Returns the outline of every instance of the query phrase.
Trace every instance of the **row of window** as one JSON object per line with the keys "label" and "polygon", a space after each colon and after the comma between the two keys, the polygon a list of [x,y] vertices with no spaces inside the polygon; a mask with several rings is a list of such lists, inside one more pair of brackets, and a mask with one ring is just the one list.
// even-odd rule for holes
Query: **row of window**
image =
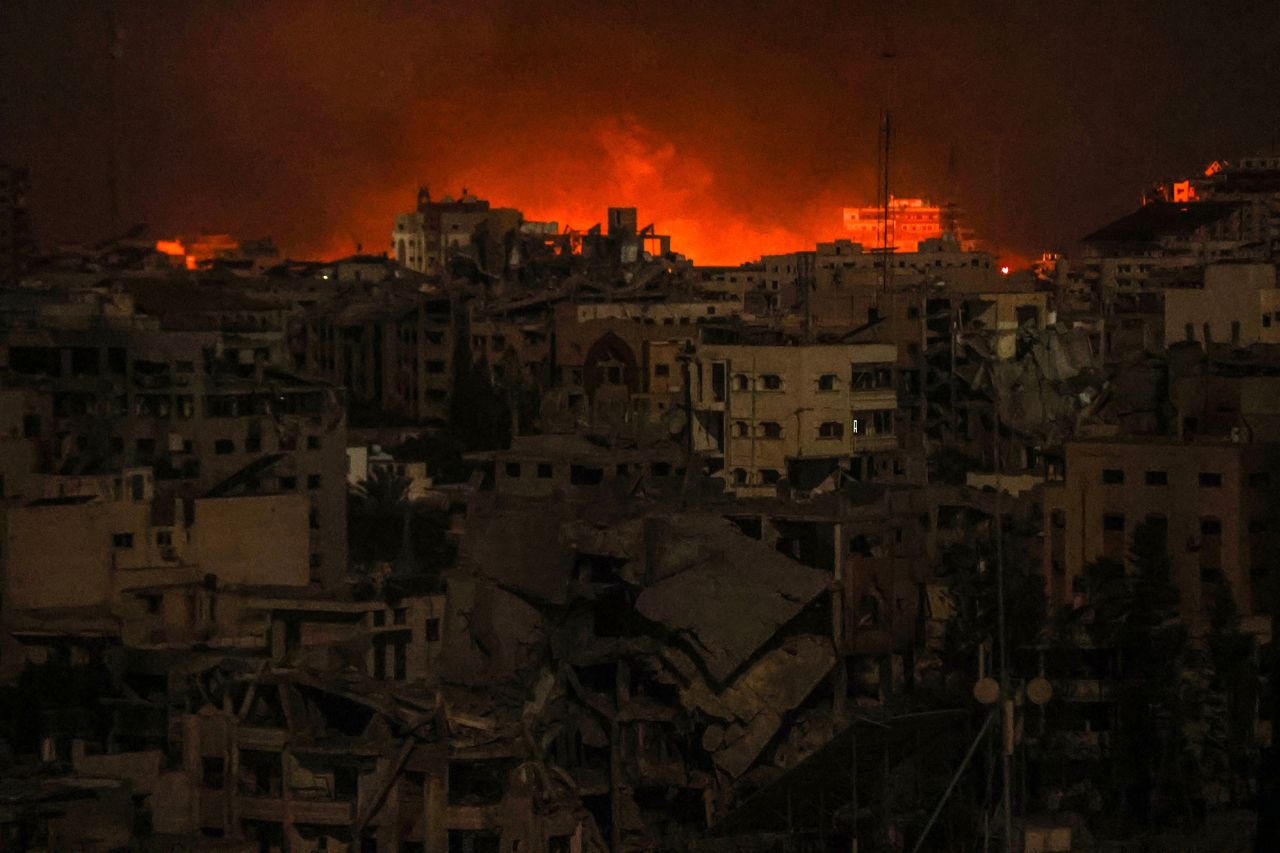
{"label": "row of window", "polygon": [[[1126,515],[1119,513],[1108,513],[1103,515],[1103,529],[1109,531],[1122,531],[1126,529]],[[1222,529],[1221,520],[1212,516],[1205,516],[1200,519],[1200,529],[1201,535],[1212,536],[1220,535]],[[1271,531],[1273,526],[1271,520],[1266,518],[1256,518],[1250,520],[1248,524],[1248,531],[1252,534],[1263,534]],[[1167,518],[1162,515],[1149,515],[1145,517],[1145,523],[1167,530]],[[1061,528],[1066,522],[1055,513],[1054,522],[1055,526]]]}
{"label": "row of window", "polygon": [[[534,463],[507,462],[504,466],[505,477],[519,479],[526,474],[527,469],[532,469],[536,479],[552,479],[555,474],[555,464],[546,462]],[[570,482],[574,485],[597,485],[604,481],[605,468],[598,466],[571,464],[570,469]],[[648,473],[655,477],[683,476],[685,469],[673,466],[670,462],[659,461],[647,464]],[[644,463],[618,463],[614,468],[615,477],[629,477],[644,470],[646,466]]]}
{"label": "row of window", "polygon": [[[856,365],[851,368],[850,390],[867,390],[893,387],[893,371],[891,365]],[[782,376],[775,374],[760,374],[757,378],[757,390],[781,391],[785,388]],[[839,375],[834,373],[825,373],[818,376],[816,380],[817,391],[839,391]],[[746,374],[734,374],[733,382],[736,391],[748,391],[751,387],[751,377]]]}
{"label": "row of window", "polygon": [[[131,532],[116,532],[111,535],[112,548],[118,550],[128,550],[134,547],[135,535]],[[154,538],[155,544],[160,547],[169,547],[173,545],[172,530],[163,529],[155,531]]]}
{"label": "row of window", "polygon": [[[1126,475],[1124,469],[1109,468],[1101,471],[1101,480],[1104,485],[1125,485]],[[1168,472],[1164,470],[1146,470],[1144,474],[1144,484],[1150,486],[1168,486]],[[1199,486],[1207,488],[1220,488],[1223,482],[1223,475],[1218,472],[1199,472],[1198,477]],[[1271,485],[1271,473],[1266,471],[1255,471],[1248,474],[1248,485],[1253,488],[1265,488]]]}
{"label": "row of window", "polygon": [[[885,435],[893,432],[893,418],[894,410],[872,410],[851,418],[851,435]],[[842,439],[845,434],[845,424],[838,421],[827,421],[819,424],[817,430],[817,439]],[[767,439],[781,439],[783,434],[782,424],[774,421],[762,421],[757,424],[755,437]],[[738,420],[733,422],[733,437],[738,438],[749,438],[753,436],[750,422]]]}

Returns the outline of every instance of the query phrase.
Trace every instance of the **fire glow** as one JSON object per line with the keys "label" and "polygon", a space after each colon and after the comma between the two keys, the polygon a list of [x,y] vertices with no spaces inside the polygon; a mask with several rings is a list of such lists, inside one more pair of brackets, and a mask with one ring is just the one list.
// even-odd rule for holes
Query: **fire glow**
{"label": "fire glow", "polygon": [[[672,235],[671,248],[701,264],[737,265],[767,255],[812,249],[816,242],[845,236],[840,218],[848,193],[835,189],[809,201],[802,215],[778,216],[792,204],[753,196],[747,184],[724,167],[716,168],[696,151],[688,150],[627,118],[598,122],[569,145],[530,146],[517,154],[507,150],[492,151],[446,169],[423,170],[434,196],[455,192],[464,185],[496,206],[519,208],[527,221],[556,221],[559,231],[584,232],[597,223],[604,224],[608,207],[636,207],[640,228],[653,222],[658,233]],[[298,248],[327,258],[351,254],[358,239],[366,246],[385,246],[394,213],[411,208],[419,182],[413,181],[366,198],[357,205],[358,219],[346,233],[335,233],[322,243]]]}
{"label": "fire glow", "polygon": [[172,258],[181,258],[182,262],[186,269],[194,270],[196,267],[196,259],[193,255],[189,254],[183,244],[178,240],[158,240],[155,245],[155,250]]}

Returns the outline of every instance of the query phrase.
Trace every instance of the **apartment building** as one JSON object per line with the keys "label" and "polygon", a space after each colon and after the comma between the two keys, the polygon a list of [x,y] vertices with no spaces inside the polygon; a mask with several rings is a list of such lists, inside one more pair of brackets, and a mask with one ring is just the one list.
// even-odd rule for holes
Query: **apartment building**
{"label": "apartment building", "polygon": [[89,475],[142,466],[154,470],[156,495],[166,499],[268,494],[298,494],[309,507],[309,564],[312,579],[329,587],[346,574],[345,417],[343,397],[332,385],[286,372],[271,362],[270,348],[232,348],[223,333],[164,331],[131,321],[109,325],[102,316],[82,326],[8,325],[0,336],[0,368],[8,385],[48,399],[48,423],[39,409],[25,410],[21,427],[24,439],[33,443],[39,472]]}
{"label": "apartment building", "polygon": [[1078,588],[1086,565],[1101,558],[1126,561],[1137,525],[1146,523],[1164,530],[1173,580],[1180,592],[1184,615],[1190,619],[1205,618],[1215,583],[1227,581],[1243,614],[1269,613],[1269,585],[1276,572],[1275,557],[1280,546],[1280,519],[1275,498],[1275,484],[1280,483],[1280,444],[1146,438],[1085,440],[1067,443],[1065,480],[1045,487],[1045,574],[1051,603],[1068,603]]}
{"label": "apartment building", "polygon": [[701,345],[691,366],[695,448],[717,460],[729,489],[738,494],[773,493],[783,479],[798,487],[812,488],[839,469],[860,480],[892,475],[902,464],[897,455],[895,370],[896,348],[885,344],[843,345],[739,345]]}
{"label": "apartment building", "polygon": [[291,349],[297,369],[344,387],[352,410],[365,420],[402,419],[421,424],[441,424],[448,418],[454,375],[454,351],[458,325],[451,297],[440,291],[422,292],[407,285],[376,292],[348,294],[335,302],[319,304],[309,311],[305,320],[292,329]]}

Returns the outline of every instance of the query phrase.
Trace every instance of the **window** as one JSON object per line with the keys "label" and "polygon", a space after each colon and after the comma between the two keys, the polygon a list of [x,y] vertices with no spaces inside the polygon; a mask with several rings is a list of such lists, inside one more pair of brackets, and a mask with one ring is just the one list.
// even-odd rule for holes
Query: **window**
{"label": "window", "polygon": [[537,477],[541,479],[550,479],[553,475],[553,466],[549,463],[539,463],[537,467]]}
{"label": "window", "polygon": [[885,435],[892,434],[894,428],[893,423],[894,410],[887,409],[885,410],[874,410],[861,413],[853,418],[852,431],[853,435]]}
{"label": "window", "polygon": [[321,437],[312,435],[307,437],[306,444],[308,450],[317,450],[321,449]]}
{"label": "window", "polygon": [[393,624],[395,625],[402,626],[406,624],[407,608],[402,607],[393,609]]}
{"label": "window", "polygon": [[822,374],[818,380],[818,389],[821,391],[834,391],[836,388],[837,375],[833,374]]}
{"label": "window", "polygon": [[139,455],[149,455],[154,454],[156,446],[154,438],[140,438],[136,440],[136,450]]}
{"label": "window", "polygon": [[1167,472],[1162,470],[1150,470],[1145,472],[1145,484],[1151,486],[1163,486],[1168,484]]}
{"label": "window", "polygon": [[742,438],[747,438],[750,434],[750,428],[748,423],[744,421],[735,421],[733,424],[733,432],[735,437]]}
{"label": "window", "polygon": [[657,364],[654,370],[656,376],[665,377],[669,376],[670,372],[669,364]]}
{"label": "window", "polygon": [[424,632],[426,642],[438,642],[440,638],[440,618],[429,618],[425,621]]}
{"label": "window", "polygon": [[313,490],[321,488],[321,474],[311,474],[307,476],[307,488]]}
{"label": "window", "polygon": [[310,554],[309,564],[311,569],[315,570],[321,568],[323,563],[322,556],[319,552]]}
{"label": "window", "polygon": [[172,531],[168,530],[158,530],[155,535],[156,546],[167,547],[172,545]]}
{"label": "window", "polygon": [[315,530],[320,529],[320,518],[318,509],[313,507],[309,511],[309,528]]}
{"label": "window", "polygon": [[158,594],[146,594],[141,597],[146,613],[154,615],[160,613],[162,602],[162,596]]}
{"label": "window", "polygon": [[296,490],[297,486],[297,478],[293,476],[284,476],[279,478],[279,489],[283,491],[289,491]]}
{"label": "window", "polygon": [[1103,519],[1102,556],[1115,561],[1120,561],[1124,559],[1125,549],[1125,532],[1126,520],[1124,514],[1104,514]]}
{"label": "window", "polygon": [[112,547],[118,549],[132,549],[134,537],[132,533],[128,532],[120,532],[112,534]]}
{"label": "window", "polygon": [[1201,472],[1199,475],[1199,484],[1201,487],[1212,488],[1222,487],[1222,474],[1214,472]]}
{"label": "window", "polygon": [[844,433],[843,424],[836,422],[825,422],[819,425],[818,436],[822,439],[838,439],[842,438]]}
{"label": "window", "polygon": [[603,468],[593,466],[575,465],[570,465],[570,483],[574,485],[591,486],[598,485],[603,481],[604,473]]}
{"label": "window", "polygon": [[772,439],[777,439],[781,438],[781,426],[778,422],[766,421],[760,424],[761,435],[765,438]]}
{"label": "window", "polygon": [[1102,480],[1103,484],[1112,485],[1122,485],[1125,481],[1124,472],[1120,469],[1103,469],[1102,474]]}
{"label": "window", "polygon": [[653,462],[650,468],[651,474],[654,476],[665,477],[671,475],[671,464],[667,462]]}
{"label": "window", "polygon": [[857,391],[864,391],[871,388],[893,388],[893,364],[854,364],[852,368],[852,387]]}
{"label": "window", "polygon": [[747,484],[747,471],[741,468],[733,469],[733,483],[740,486]]}
{"label": "window", "polygon": [[775,374],[765,374],[761,376],[761,385],[763,389],[773,391],[782,389],[782,381],[781,377]]}
{"label": "window", "polygon": [[1201,518],[1200,527],[1200,531],[1203,536],[1217,536],[1221,535],[1221,521],[1211,517]]}
{"label": "window", "polygon": [[221,455],[229,454],[234,452],[234,442],[229,439],[219,439],[215,441],[214,449],[216,454]]}
{"label": "window", "polygon": [[201,759],[201,771],[202,784],[208,788],[221,789],[224,785],[224,758],[219,756],[211,757],[206,756]]}
{"label": "window", "polygon": [[744,391],[748,390],[750,385],[749,378],[744,374],[735,374],[733,379],[734,385],[734,389],[740,391]]}
{"label": "window", "polygon": [[781,478],[780,472],[774,469],[764,469],[760,471],[761,482],[768,485],[773,485],[778,483]]}
{"label": "window", "polygon": [[521,465],[517,462],[509,462],[504,465],[505,471],[505,475],[510,478],[519,478],[521,475]]}

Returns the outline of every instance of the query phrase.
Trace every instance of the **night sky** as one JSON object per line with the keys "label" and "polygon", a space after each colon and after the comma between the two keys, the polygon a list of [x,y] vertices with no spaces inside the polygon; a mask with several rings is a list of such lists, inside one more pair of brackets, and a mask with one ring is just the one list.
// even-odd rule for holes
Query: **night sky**
{"label": "night sky", "polygon": [[[699,262],[736,262],[838,236],[840,206],[872,201],[880,104],[889,99],[896,129],[893,187],[897,195],[957,196],[970,226],[996,249],[1024,258],[1048,248],[1064,248],[1093,227],[1136,206],[1145,183],[1197,170],[1210,160],[1272,150],[1280,134],[1280,17],[1273,2],[1050,2],[756,3],[452,2],[116,1],[115,18],[123,36],[117,68],[122,225],[149,222],[156,237],[202,230],[273,237],[293,256],[386,249],[393,213],[411,208],[419,182],[441,195],[465,187],[495,203],[583,228],[603,219],[606,205],[635,205]],[[33,167],[32,212],[40,241],[99,239],[107,234],[108,85],[112,43],[102,0],[0,0],[0,158]]]}

